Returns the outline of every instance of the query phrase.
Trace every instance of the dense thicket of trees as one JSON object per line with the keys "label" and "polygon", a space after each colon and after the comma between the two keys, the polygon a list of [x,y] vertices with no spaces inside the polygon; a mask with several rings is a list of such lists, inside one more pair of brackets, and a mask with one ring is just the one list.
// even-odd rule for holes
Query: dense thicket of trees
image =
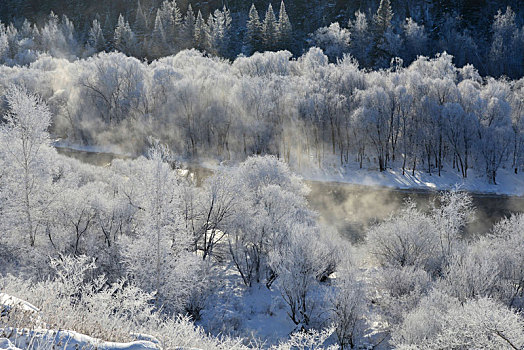
{"label": "dense thicket of trees", "polygon": [[430,1],[418,2],[402,0],[392,1],[371,0],[350,2],[289,0],[285,5],[283,1],[257,1],[249,4],[243,1],[131,1],[127,0],[115,1],[110,4],[72,1],[46,1],[46,6],[40,6],[24,1],[11,0],[0,3],[0,19],[4,24],[0,29],[0,61],[12,64],[25,64],[34,61],[36,52],[46,52],[56,57],[74,58],[91,56],[95,52],[117,50],[138,58],[151,60],[176,53],[183,49],[196,48],[221,57],[232,59],[241,54],[247,55],[268,50],[288,50],[298,57],[314,44],[323,48],[333,62],[348,52],[358,60],[361,67],[372,68],[388,68],[393,57],[401,57],[406,66],[420,55],[430,56],[446,51],[454,56],[457,67],[472,63],[482,75],[518,77],[523,77],[524,40],[522,4],[517,0],[472,2]]}
{"label": "dense thicket of trees", "polygon": [[272,154],[284,160],[296,169],[314,166],[358,164],[383,171],[390,167],[400,167],[404,173],[419,170],[441,175],[442,170],[457,172],[466,179],[470,169],[486,174],[487,181],[494,183],[501,168],[517,173],[523,167],[524,127],[524,85],[522,80],[482,78],[472,65],[457,69],[448,53],[432,58],[421,57],[408,67],[396,65],[387,70],[369,72],[358,68],[356,62],[348,56],[336,64],[331,64],[321,50],[315,48],[295,60],[288,51],[268,52],[238,59],[233,62],[207,57],[195,50],[183,52],[148,64],[118,53],[103,53],[85,60],[68,61],[43,55],[28,67],[1,67],[0,92],[4,95],[12,82],[22,83],[45,98],[55,115],[51,127],[54,136],[66,138],[69,142],[93,145],[118,145],[126,152],[144,154],[149,135],[154,135],[169,145],[177,156],[194,159],[242,160],[251,155]]}
{"label": "dense thicket of trees", "polygon": [[[97,274],[104,274],[103,279],[92,283],[119,283],[124,276],[139,289],[151,295],[156,309],[166,314],[189,314],[197,320],[209,294],[225,282],[222,268],[237,271],[246,287],[262,283],[282,291],[282,298],[288,305],[292,322],[309,327],[320,323],[313,316],[315,311],[311,294],[321,281],[333,273],[339,259],[336,246],[336,237],[327,235],[317,221],[317,215],[308,208],[305,198],[308,189],[286,164],[271,156],[251,158],[238,167],[220,169],[198,188],[187,172],[172,167],[174,161],[167,148],[153,139],[147,156],[132,160],[115,160],[109,168],[87,166],[58,155],[51,145],[47,130],[51,116],[48,106],[36,96],[14,86],[7,95],[8,107],[7,122],[0,132],[0,157],[2,168],[0,187],[1,220],[5,229],[0,238],[1,273],[25,273],[26,277],[44,280],[51,274],[51,265],[63,261],[75,264],[64,256],[77,257],[79,266],[68,273],[79,275],[62,277],[79,279],[70,283],[82,283],[84,271],[94,269],[89,260],[96,260]],[[301,282],[294,279],[297,274],[302,274]],[[67,293],[82,293],[80,288]]]}
{"label": "dense thicket of trees", "polygon": [[[464,228],[474,213],[469,195],[455,191],[441,194],[426,212],[409,201],[399,213],[369,229],[364,244],[353,247],[320,221],[305,199],[309,188],[292,172],[314,168],[364,167],[382,172],[395,167],[405,173],[423,171],[437,176],[453,172],[467,179],[473,170],[495,185],[501,171],[518,174],[524,167],[524,31],[520,1],[407,1],[403,0],[331,1],[191,1],[155,0],[98,2],[53,0],[38,8],[35,1],[8,0],[0,2],[0,142],[0,285],[2,292],[17,294],[43,309],[37,318],[0,305],[0,334],[6,334],[5,327],[42,326],[73,329],[110,340],[134,340],[130,332],[151,332],[165,348],[191,347],[245,349],[248,339],[210,338],[192,324],[199,321],[213,334],[253,336],[243,317],[256,312],[237,301],[265,290],[274,302],[263,313],[284,315],[296,333],[275,349],[315,348],[336,342],[342,349],[386,345],[399,349],[480,348],[522,348],[524,344],[524,215],[502,219],[485,237],[463,235]],[[75,145],[110,146],[130,156],[100,168],[58,155],[51,140],[58,138]],[[178,161],[204,161],[209,159],[222,164],[199,185]]]}
{"label": "dense thicket of trees", "polygon": [[[325,343],[337,343],[344,349],[387,342],[394,347],[434,349],[450,346],[465,348],[521,348],[524,343],[524,321],[520,312],[524,306],[523,215],[517,215],[500,221],[486,237],[465,237],[463,230],[474,214],[469,195],[455,191],[441,194],[428,211],[422,211],[409,201],[401,212],[370,229],[365,244],[353,248],[329,228],[321,225],[306,201],[307,188],[285,163],[273,156],[251,157],[237,166],[219,168],[198,187],[187,171],[177,168],[168,148],[153,139],[146,158],[115,160],[107,167],[90,166],[57,154],[50,144],[47,128],[52,117],[49,108],[39,97],[16,85],[8,90],[6,124],[0,131],[0,219],[5,229],[0,237],[0,283],[3,292],[18,295],[43,308],[38,318],[11,308],[2,309],[0,327],[38,326],[42,320],[51,327],[68,328],[111,340],[133,340],[132,332],[151,332],[167,350],[185,344],[210,348],[245,348],[239,340],[214,340],[193,329],[188,320],[171,317],[186,313],[198,320],[203,309],[218,308],[233,294],[263,288],[278,292],[290,321],[299,331],[278,349],[318,347]],[[245,335],[235,320],[221,319],[222,332]]]}

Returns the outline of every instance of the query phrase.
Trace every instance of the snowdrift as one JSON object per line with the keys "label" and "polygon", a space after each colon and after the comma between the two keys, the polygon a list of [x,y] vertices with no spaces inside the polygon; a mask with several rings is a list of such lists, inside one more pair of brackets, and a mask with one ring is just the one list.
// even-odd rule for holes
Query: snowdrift
{"label": "snowdrift", "polygon": [[[81,349],[116,350],[156,350],[161,349],[158,341],[153,336],[138,334],[132,334],[136,341],[126,343],[108,342],[69,330],[53,330],[42,328],[33,329],[23,328],[3,327],[0,323],[0,350],[14,350],[30,348],[33,349],[52,349],[75,350]],[[38,318],[39,309],[33,305],[25,301],[10,295],[4,293],[0,293],[0,314],[4,317],[9,317],[9,313],[16,310],[33,314]]]}

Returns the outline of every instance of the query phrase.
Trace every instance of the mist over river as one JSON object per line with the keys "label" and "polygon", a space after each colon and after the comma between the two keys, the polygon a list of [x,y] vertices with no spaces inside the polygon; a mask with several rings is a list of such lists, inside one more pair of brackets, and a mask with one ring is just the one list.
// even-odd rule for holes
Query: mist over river
{"label": "mist over river", "polygon": [[[438,191],[410,190],[371,186],[354,185],[346,183],[309,181],[305,180],[310,188],[308,199],[310,206],[320,214],[322,222],[335,227],[342,236],[346,237],[353,243],[359,243],[363,241],[367,229],[372,225],[385,219],[399,211],[406,200],[411,199],[423,210],[429,210],[434,199],[438,195]],[[475,215],[466,229],[467,235],[471,237],[477,234],[485,234],[490,231],[493,224],[503,218],[519,212],[524,212],[524,197],[510,196],[491,194],[471,193],[475,210]],[[78,159],[86,163],[101,166],[109,164],[113,159],[126,157],[110,153],[81,151],[68,148],[57,147],[58,153]],[[199,183],[206,177],[212,174],[211,170],[193,165],[188,167]]]}

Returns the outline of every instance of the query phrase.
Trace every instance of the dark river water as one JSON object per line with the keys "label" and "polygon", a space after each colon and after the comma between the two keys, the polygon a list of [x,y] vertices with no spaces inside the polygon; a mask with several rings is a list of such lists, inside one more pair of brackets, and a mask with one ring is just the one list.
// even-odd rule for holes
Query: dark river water
{"label": "dark river water", "polygon": [[[332,182],[326,182],[306,181],[310,188],[310,192],[308,196],[310,207],[319,212],[322,222],[335,227],[341,235],[345,236],[354,243],[360,242],[364,239],[366,230],[372,225],[385,219],[399,211],[406,200],[410,198],[423,210],[429,210],[432,202],[439,193],[432,191],[410,190],[403,190],[380,187],[373,187]],[[475,216],[466,229],[468,236],[488,233],[493,224],[502,218],[520,212],[524,212],[524,197],[471,193],[475,210]],[[124,157],[108,153],[97,153],[80,151],[63,148],[58,148],[59,153],[76,158],[84,162],[96,165],[108,165],[113,159]],[[199,183],[204,178],[212,174],[211,170],[198,167],[189,167],[190,171],[194,173]]]}
{"label": "dark river water", "polygon": [[[347,237],[353,242],[360,242],[365,236],[366,229],[375,223],[385,219],[399,211],[406,200],[412,199],[421,210],[429,210],[433,201],[438,194],[436,191],[404,190],[388,188],[363,186],[342,183],[318,182],[308,181],[311,191],[308,197],[310,205],[319,212],[321,217],[326,223],[334,225],[341,234]],[[489,232],[494,223],[505,217],[510,216],[515,213],[524,212],[524,197],[520,197],[486,194],[471,193],[475,213],[470,223],[466,228],[466,235],[472,236]]]}

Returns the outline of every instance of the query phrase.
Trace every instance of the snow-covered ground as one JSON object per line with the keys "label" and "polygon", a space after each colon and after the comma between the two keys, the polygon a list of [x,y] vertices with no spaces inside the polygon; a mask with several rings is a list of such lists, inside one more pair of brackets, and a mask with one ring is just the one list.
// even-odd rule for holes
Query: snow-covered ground
{"label": "snow-covered ground", "polygon": [[0,329],[3,333],[8,334],[8,338],[0,338],[0,350],[8,349],[9,350],[32,348],[33,349],[59,349],[68,350],[87,349],[110,350],[157,350],[161,348],[151,341],[139,340],[127,343],[107,342],[84,335],[73,331],[65,330],[27,329]]}
{"label": "snow-covered ground", "polygon": [[34,313],[38,313],[40,310],[33,305],[25,301],[13,296],[9,295],[5,293],[0,293],[0,309],[3,312],[7,312],[13,308],[17,308],[25,312]]}
{"label": "snow-covered ground", "polygon": [[[43,327],[33,328],[21,328],[3,327],[0,323],[0,350],[13,350],[30,348],[35,349],[61,349],[66,350],[89,349],[112,350],[155,350],[160,349],[158,342],[153,337],[142,335],[133,335],[135,341],[126,343],[108,342],[69,330],[55,330],[45,329],[43,322],[37,322]],[[0,293],[0,316],[9,315],[10,312],[17,309],[30,314],[29,318],[39,318],[40,310],[28,302],[11,295],[4,293]]]}
{"label": "snow-covered ground", "polygon": [[382,173],[375,169],[360,169],[358,167],[333,167],[320,168],[316,167],[300,170],[299,173],[307,180],[326,182],[336,182],[367,186],[377,186],[404,189],[429,190],[448,190],[458,187],[469,192],[517,196],[524,196],[524,174],[515,174],[511,171],[502,168],[497,175],[497,185],[489,184],[484,172],[480,173],[471,168],[468,172],[468,178],[463,179],[459,172],[448,169],[441,171],[441,177],[436,173],[430,174],[425,171],[415,171],[414,177],[409,169],[403,176],[401,167],[390,169]]}
{"label": "snow-covered ground", "polygon": [[21,350],[18,348],[13,344],[11,342],[9,339],[0,337],[0,350]]}
{"label": "snow-covered ground", "polygon": [[241,277],[231,265],[230,267],[224,267],[223,274],[223,282],[215,292],[211,300],[208,300],[207,307],[202,311],[201,318],[197,323],[214,334],[223,334],[232,333],[236,336],[254,339],[263,339],[267,347],[287,338],[295,330],[296,326],[287,315],[288,308],[277,289],[269,289],[263,284],[254,284],[250,289],[241,282]]}

